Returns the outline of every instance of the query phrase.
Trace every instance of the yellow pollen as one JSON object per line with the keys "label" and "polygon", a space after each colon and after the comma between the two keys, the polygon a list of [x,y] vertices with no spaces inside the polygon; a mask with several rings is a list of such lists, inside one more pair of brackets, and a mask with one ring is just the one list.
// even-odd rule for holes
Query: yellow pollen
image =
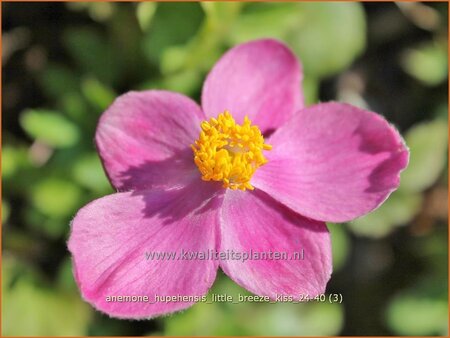
{"label": "yellow pollen", "polygon": [[242,125],[237,124],[229,112],[226,111],[217,117],[201,123],[201,131],[199,137],[191,147],[194,153],[194,161],[202,175],[202,180],[209,181],[223,181],[223,188],[229,188],[234,190],[239,189],[245,191],[246,189],[253,190],[254,188],[250,183],[250,179],[258,168],[268,162],[263,154],[263,150],[271,150],[272,146],[264,143],[264,138],[260,130],[256,125],[251,126],[251,122],[246,115]]}

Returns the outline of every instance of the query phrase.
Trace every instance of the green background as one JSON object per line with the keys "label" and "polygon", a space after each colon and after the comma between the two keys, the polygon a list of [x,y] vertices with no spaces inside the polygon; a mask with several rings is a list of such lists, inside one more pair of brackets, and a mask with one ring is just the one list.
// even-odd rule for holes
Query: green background
{"label": "green background", "polygon": [[[432,335],[448,335],[447,261],[448,215],[447,163],[448,125],[447,3],[441,3],[234,3],[2,3],[3,24],[2,87],[2,239],[2,335]],[[73,279],[66,243],[71,217],[87,202],[113,192],[105,176],[93,144],[94,133],[99,116],[115,97],[129,90],[159,88],[181,92],[198,100],[205,75],[222,53],[237,43],[263,37],[275,37],[289,45],[303,63],[305,75],[304,87],[307,104],[337,99],[381,113],[402,132],[411,151],[410,165],[402,175],[400,188],[376,211],[349,224],[328,224],[332,235],[334,270],[327,292],[343,294],[343,304],[316,303],[294,304],[221,303],[196,305],[181,313],[146,321],[124,321],[108,318],[82,301]],[[220,272],[211,292],[232,294],[247,293]]]}

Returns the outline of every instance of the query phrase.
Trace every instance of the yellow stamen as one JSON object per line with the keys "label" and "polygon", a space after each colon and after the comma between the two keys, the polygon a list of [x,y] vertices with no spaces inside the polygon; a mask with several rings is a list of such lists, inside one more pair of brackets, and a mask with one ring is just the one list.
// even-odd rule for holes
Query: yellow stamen
{"label": "yellow stamen", "polygon": [[272,146],[264,143],[264,138],[260,130],[257,126],[251,125],[251,122],[246,115],[242,125],[238,125],[227,110],[216,118],[201,122],[201,131],[198,139],[191,147],[194,153],[194,161],[202,175],[202,180],[207,181],[213,180],[223,182],[223,187],[235,190],[239,189],[245,191],[246,189],[253,190],[254,188],[250,183],[250,179],[258,168],[267,163],[267,159],[263,156],[263,150],[271,150]]}

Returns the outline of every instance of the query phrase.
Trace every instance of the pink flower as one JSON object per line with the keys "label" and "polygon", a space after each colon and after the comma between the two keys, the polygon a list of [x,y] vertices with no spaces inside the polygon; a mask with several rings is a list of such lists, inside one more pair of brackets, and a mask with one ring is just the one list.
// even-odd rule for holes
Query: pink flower
{"label": "pink flower", "polygon": [[[96,200],[81,209],[73,220],[68,246],[73,256],[75,276],[83,297],[96,308],[112,316],[124,318],[148,318],[187,308],[208,291],[214,281],[219,267],[238,284],[255,294],[275,299],[281,295],[297,297],[302,294],[313,297],[324,292],[332,270],[330,238],[325,222],[345,222],[368,213],[378,207],[399,185],[399,173],[407,166],[409,154],[399,133],[380,115],[350,105],[335,102],[318,104],[305,109],[300,89],[302,76],[300,64],[288,48],[276,40],[259,40],[239,45],[227,52],[212,69],[203,86],[202,108],[186,96],[166,91],[130,92],[118,98],[101,117],[96,134],[97,148],[110,181],[119,192]],[[213,251],[223,253],[304,253],[304,259],[145,259],[148,253],[205,253]],[[114,296],[135,296],[135,301],[129,298],[113,301]],[[148,296],[150,301],[136,301],[138,296]],[[172,295],[175,301],[156,301]],[[273,132],[269,138],[261,136]]]}

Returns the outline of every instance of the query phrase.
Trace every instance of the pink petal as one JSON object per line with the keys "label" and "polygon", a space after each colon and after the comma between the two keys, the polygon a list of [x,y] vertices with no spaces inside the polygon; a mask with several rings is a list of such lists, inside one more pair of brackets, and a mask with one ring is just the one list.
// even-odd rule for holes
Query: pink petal
{"label": "pink petal", "polygon": [[380,115],[345,104],[333,102],[316,105],[302,110],[287,124],[275,132],[267,142],[273,146],[273,150],[267,153],[269,163],[258,169],[250,182],[256,187],[263,190],[298,213],[317,220],[336,222],[348,221],[365,214],[377,208],[399,185],[399,174],[407,166],[409,153],[399,133]]}
{"label": "pink petal", "polygon": [[[300,295],[307,295],[313,297],[324,292],[332,271],[331,250],[331,245],[328,231],[324,223],[307,219],[297,214],[260,191],[253,192],[227,191],[223,204],[221,222],[221,250],[243,254],[277,252],[286,254],[288,259],[245,260],[230,259],[221,261],[221,267],[223,271],[241,286],[258,295],[265,296],[275,299],[280,295],[292,296],[295,300],[299,300]],[[300,258],[302,251],[304,259],[294,259],[294,253],[298,253]]]}
{"label": "pink petal", "polygon": [[120,190],[155,188],[168,188],[185,185],[195,175],[199,175],[194,163],[190,146],[199,136],[201,121],[205,119],[203,113],[195,102],[184,96],[173,92],[151,90],[142,92],[130,92],[117,98],[114,102],[103,114],[99,122],[96,134],[96,141],[99,153],[106,171],[113,185]]}
{"label": "pink petal", "polygon": [[[217,190],[215,185],[200,181],[193,186],[167,191],[142,191],[118,193],[101,198],[89,204],[80,210],[73,221],[68,247],[72,254],[76,279],[84,299],[101,311],[115,317],[124,318],[148,318],[186,308],[195,302],[190,299],[168,302],[155,302],[155,296],[200,296],[206,294],[215,279],[219,262],[212,260],[146,260],[146,252],[173,253],[182,256],[182,250],[192,252],[215,250],[218,231],[218,198],[213,197]],[[107,296],[149,296],[149,302],[107,302]]]}
{"label": "pink petal", "polygon": [[285,45],[275,40],[266,39],[253,41],[236,46],[222,56],[209,74],[204,84],[202,96],[202,106],[207,117],[214,117],[227,110],[233,115],[238,123],[242,123],[245,115],[248,115],[250,119],[264,131],[275,129],[283,124],[298,110],[303,107],[303,98],[301,92],[301,82],[302,78],[301,67],[294,55]]}

